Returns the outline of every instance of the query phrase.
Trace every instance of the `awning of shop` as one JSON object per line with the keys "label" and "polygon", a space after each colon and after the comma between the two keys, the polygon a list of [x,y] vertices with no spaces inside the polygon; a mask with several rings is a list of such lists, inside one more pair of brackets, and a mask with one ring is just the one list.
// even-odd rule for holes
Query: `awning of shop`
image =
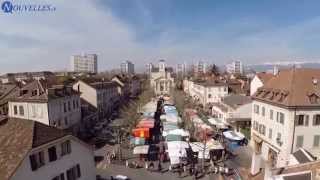
{"label": "awning of shop", "polygon": [[152,119],[145,119],[140,121],[139,121],[138,125],[135,127],[140,128],[153,128],[154,126],[154,120]]}
{"label": "awning of shop", "polygon": [[262,139],[254,135],[252,137],[255,142],[259,144],[262,142]]}
{"label": "awning of shop", "polygon": [[150,136],[150,132],[149,130],[151,129],[147,128],[135,128],[137,129],[133,129],[132,132],[134,137],[149,138]]}
{"label": "awning of shop", "polygon": [[181,129],[173,129],[175,130],[165,131],[164,131],[162,135],[164,136],[171,135],[179,135],[183,137],[187,137],[191,135],[190,134],[188,131]]}
{"label": "awning of shop", "polygon": [[244,139],[245,137],[242,133],[231,131],[227,131],[223,132],[224,137],[230,140],[236,141],[240,141]]}
{"label": "awning of shop", "polygon": [[138,146],[134,147],[133,152],[133,154],[148,154],[149,149],[149,145],[141,145],[143,146]]}

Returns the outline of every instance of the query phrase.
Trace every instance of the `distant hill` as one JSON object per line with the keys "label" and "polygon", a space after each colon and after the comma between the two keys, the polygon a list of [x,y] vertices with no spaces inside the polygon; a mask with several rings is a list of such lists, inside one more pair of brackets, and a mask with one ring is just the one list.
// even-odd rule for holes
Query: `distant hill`
{"label": "distant hill", "polygon": [[276,66],[279,68],[277,69],[282,69],[289,68],[295,66],[298,68],[319,68],[320,70],[320,62],[281,62],[277,63],[267,63],[263,64],[247,65],[246,68],[248,70],[253,70],[257,72],[272,71],[274,66]]}

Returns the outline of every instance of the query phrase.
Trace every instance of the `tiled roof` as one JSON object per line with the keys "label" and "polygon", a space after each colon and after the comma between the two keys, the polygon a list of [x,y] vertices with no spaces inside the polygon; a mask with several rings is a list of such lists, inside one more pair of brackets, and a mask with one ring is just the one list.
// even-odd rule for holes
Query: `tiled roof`
{"label": "tiled roof", "polygon": [[262,72],[260,73],[255,74],[259,77],[259,78],[264,84],[268,81],[273,77],[274,77],[274,75],[270,73]]}
{"label": "tiled roof", "polygon": [[311,153],[304,149],[301,148],[292,154],[299,163],[304,163],[311,162],[315,160],[316,160]]}
{"label": "tiled roof", "polygon": [[222,86],[227,86],[227,83],[219,80],[213,80],[209,79],[211,80],[201,81],[194,81],[194,83],[199,85],[207,87]]}
{"label": "tiled roof", "polygon": [[285,106],[289,107],[302,106],[320,106],[320,69],[309,69],[303,68],[299,69],[293,68],[292,69],[282,70],[275,76],[268,81],[263,87],[259,88],[253,96],[254,99]]}
{"label": "tiled roof", "polygon": [[94,88],[97,89],[101,89],[109,87],[118,86],[118,83],[113,81],[109,81],[107,82],[98,82],[90,83],[89,85]]}
{"label": "tiled roof", "polygon": [[3,104],[7,103],[9,99],[14,97],[18,95],[18,93],[19,87],[17,85],[13,84],[0,84],[0,105]]}
{"label": "tiled roof", "polygon": [[251,97],[247,96],[238,95],[234,94],[227,96],[222,99],[222,103],[223,103],[233,108],[236,108],[241,105],[247,104],[252,102]]}
{"label": "tiled roof", "polygon": [[65,136],[68,134],[63,131],[52,127],[50,127],[35,121],[11,118],[0,121],[0,176],[0,180],[5,180],[9,179],[18,167],[23,160],[27,154],[31,149],[47,143]]}
{"label": "tiled roof", "polygon": [[20,89],[18,95],[9,100],[13,101],[17,101],[26,102],[24,101],[33,102],[47,102],[52,99],[59,98],[76,94],[78,94],[78,92],[74,91],[71,86],[68,89],[66,86],[62,85],[54,85],[54,82],[53,82],[46,80],[33,80],[33,81],[29,83]]}

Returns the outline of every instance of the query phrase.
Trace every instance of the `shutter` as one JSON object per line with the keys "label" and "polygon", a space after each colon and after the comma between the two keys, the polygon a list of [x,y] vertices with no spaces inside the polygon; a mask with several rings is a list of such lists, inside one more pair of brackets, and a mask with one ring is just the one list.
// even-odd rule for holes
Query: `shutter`
{"label": "shutter", "polygon": [[80,165],[78,164],[76,165],[77,171],[77,176],[78,178],[81,177],[81,172]]}
{"label": "shutter", "polygon": [[67,169],[67,180],[72,180],[72,173],[70,172],[73,172],[69,169],[68,171]]}
{"label": "shutter", "polygon": [[61,173],[60,176],[60,180],[65,180],[65,178],[64,173]]}
{"label": "shutter", "polygon": [[34,155],[30,155],[29,158],[30,160],[31,170],[34,171],[37,169],[36,156]]}
{"label": "shutter", "polygon": [[308,126],[309,124],[309,115],[305,115],[305,126]]}

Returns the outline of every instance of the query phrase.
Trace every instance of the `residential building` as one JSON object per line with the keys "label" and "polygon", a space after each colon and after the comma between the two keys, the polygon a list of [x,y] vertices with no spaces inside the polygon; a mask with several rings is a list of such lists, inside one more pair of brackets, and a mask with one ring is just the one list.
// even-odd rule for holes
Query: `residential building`
{"label": "residential building", "polygon": [[185,82],[184,88],[185,92],[189,91],[188,95],[192,97],[194,101],[205,106],[206,106],[211,103],[221,102],[221,98],[222,98],[228,95],[228,86],[226,82],[218,80],[214,80],[213,79],[209,80],[195,80],[191,82],[189,81],[191,80],[186,81],[185,79],[184,84]]}
{"label": "residential building", "polygon": [[320,161],[318,160],[316,161],[311,161],[300,164],[292,165],[287,166],[279,168],[271,169],[271,172],[263,179],[270,180],[316,180],[320,178],[320,171],[319,173]]}
{"label": "residential building", "polygon": [[273,77],[274,77],[274,75],[270,73],[260,72],[262,73],[257,73],[252,80],[250,84],[250,95],[252,96],[257,90],[257,89],[261,87],[265,84]]}
{"label": "residential building", "polygon": [[130,96],[135,97],[140,94],[141,90],[141,85],[140,78],[138,76],[134,76],[129,79],[129,80]]}
{"label": "residential building", "polygon": [[34,80],[20,89],[18,95],[10,99],[8,104],[9,110],[8,116],[14,118],[18,118],[32,120],[40,122],[50,126],[53,126],[62,129],[67,129],[75,133],[78,132],[81,120],[80,95],[79,93],[73,90],[71,86],[55,85],[51,84],[49,81],[41,80]]}
{"label": "residential building", "polygon": [[125,61],[123,62],[122,62],[120,66],[121,72],[121,73],[130,75],[134,74],[134,64],[130,61]]}
{"label": "residential building", "polygon": [[54,73],[47,71],[42,71],[40,72],[30,72],[12,73],[8,73],[1,76],[0,79],[2,83],[13,83],[22,81],[27,80],[44,80],[49,79],[54,77]]}
{"label": "residential building", "polygon": [[97,63],[98,59],[96,54],[83,54],[79,55],[75,55],[71,56],[70,63],[71,63],[70,66],[72,72],[76,72],[93,73],[97,73],[98,71]]}
{"label": "residential building", "polygon": [[9,110],[8,103],[9,99],[14,98],[12,97],[18,96],[20,87],[16,84],[15,83],[11,84],[0,84],[0,115],[7,115]]}
{"label": "residential building", "polygon": [[148,63],[146,66],[146,71],[147,75],[151,76],[151,73],[153,68],[153,64],[152,63]]}
{"label": "residential building", "polygon": [[251,166],[251,174],[256,174],[264,167],[280,167],[287,166],[290,161],[290,155],[300,148],[304,148],[316,157],[320,158],[320,108],[319,104],[320,76],[320,70],[316,69],[293,69],[282,70],[261,87],[257,91],[252,97],[253,98],[251,138],[251,144],[254,150]]}
{"label": "residential building", "polygon": [[129,77],[123,75],[119,76],[121,75],[116,75],[110,80],[118,84],[118,92],[122,99],[124,99],[130,96],[131,90],[131,86],[130,82]]}
{"label": "residential building", "polygon": [[80,92],[80,96],[83,103],[88,105],[92,107],[94,110],[98,112],[98,120],[109,117],[115,108],[117,108],[119,104],[119,99],[118,86],[116,82],[109,81],[105,82],[104,81],[98,82],[85,82],[81,80],[80,80],[75,83],[74,82],[73,88],[74,90]]}
{"label": "residential building", "polygon": [[226,65],[226,71],[231,74],[243,74],[244,71],[242,62],[240,61],[234,61],[231,63]]}
{"label": "residential building", "polygon": [[196,75],[205,74],[207,71],[207,63],[203,61],[198,61],[194,67],[194,72]]}
{"label": "residential building", "polygon": [[164,60],[160,60],[158,64],[158,68],[154,67],[152,69],[150,80],[150,84],[151,86],[154,90],[155,94],[160,95],[166,94],[170,94],[171,89],[174,87],[174,78],[172,77],[173,69],[170,67],[166,67],[166,64]]}
{"label": "residential building", "polygon": [[251,118],[252,106],[251,101],[252,103],[251,97],[233,94],[223,97],[221,101],[217,103],[213,103],[212,106],[212,116],[220,119],[226,124],[228,124],[232,126],[235,130],[239,132],[241,128],[242,129],[249,128],[251,127]]}
{"label": "residential building", "polygon": [[178,77],[183,78],[186,74],[186,63],[180,63],[182,64],[177,64],[176,67],[175,71]]}
{"label": "residential building", "polygon": [[7,119],[3,118],[0,122],[0,142],[4,143],[0,147],[0,180],[21,180],[30,179],[34,180],[38,179],[55,180],[89,180],[96,179],[93,148],[73,136],[68,134],[63,131],[53,127],[48,126],[39,122],[22,119],[13,118]]}

